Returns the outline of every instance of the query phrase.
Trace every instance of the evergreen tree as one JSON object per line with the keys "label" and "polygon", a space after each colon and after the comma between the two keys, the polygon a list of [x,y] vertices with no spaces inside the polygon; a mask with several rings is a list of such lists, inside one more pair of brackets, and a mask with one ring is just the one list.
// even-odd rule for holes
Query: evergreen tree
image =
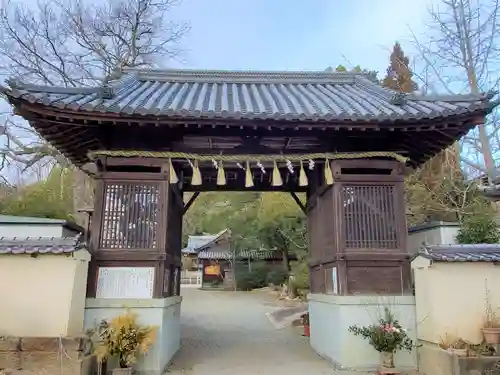
{"label": "evergreen tree", "polygon": [[413,80],[413,74],[409,67],[409,58],[406,57],[399,42],[394,43],[393,51],[390,56],[390,64],[387,70],[386,77],[382,80],[382,85],[399,92],[408,93],[414,92],[418,89],[418,85]]}
{"label": "evergreen tree", "polygon": [[[458,219],[465,207],[457,207],[459,201],[465,202],[467,189],[460,189],[464,183],[462,174],[459,165],[459,154],[457,148],[451,147],[440,152],[426,163],[412,176],[407,179],[407,205],[416,223],[427,220],[442,220],[453,221]],[[390,58],[390,63],[385,77],[382,81],[383,86],[402,93],[412,93],[418,89],[417,83],[413,81],[413,74],[410,68],[410,59],[406,57],[400,44],[395,42]],[[450,190],[464,193],[462,197],[451,197]]]}

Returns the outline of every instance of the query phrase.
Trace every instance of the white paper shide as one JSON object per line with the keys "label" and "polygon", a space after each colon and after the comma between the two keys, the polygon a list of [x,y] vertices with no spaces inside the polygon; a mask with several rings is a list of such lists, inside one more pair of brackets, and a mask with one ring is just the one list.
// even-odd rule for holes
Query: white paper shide
{"label": "white paper shide", "polygon": [[138,298],[153,298],[154,272],[154,267],[99,267],[96,298]]}

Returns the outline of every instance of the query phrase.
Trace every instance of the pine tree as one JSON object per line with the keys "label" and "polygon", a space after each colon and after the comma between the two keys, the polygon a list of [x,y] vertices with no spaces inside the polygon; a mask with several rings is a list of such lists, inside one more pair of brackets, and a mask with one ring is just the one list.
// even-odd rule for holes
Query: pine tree
{"label": "pine tree", "polygon": [[406,57],[399,42],[394,43],[393,51],[390,56],[390,64],[387,70],[386,77],[382,80],[382,85],[399,92],[408,93],[414,92],[418,89],[418,85],[413,80],[413,74],[409,66],[409,58]]}
{"label": "pine tree", "polygon": [[[421,219],[453,220],[457,219],[456,203],[448,199],[449,184],[443,185],[444,180],[449,181],[451,178],[453,187],[460,184],[463,179],[459,165],[459,154],[457,149],[452,146],[436,155],[421,167],[414,176],[410,177],[407,182],[407,203],[410,211]],[[410,59],[406,57],[400,44],[395,42],[390,58],[390,63],[385,77],[382,81],[383,86],[402,93],[411,93],[418,90],[418,85],[413,80],[413,74],[410,68]]]}

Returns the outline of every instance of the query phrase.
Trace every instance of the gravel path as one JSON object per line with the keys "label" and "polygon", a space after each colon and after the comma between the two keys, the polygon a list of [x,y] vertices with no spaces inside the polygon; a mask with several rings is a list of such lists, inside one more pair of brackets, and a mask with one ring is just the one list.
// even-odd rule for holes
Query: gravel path
{"label": "gravel path", "polygon": [[301,336],[298,328],[288,328],[281,330],[276,330],[264,314],[277,308],[271,299],[261,292],[232,292],[204,291],[186,288],[182,292],[184,299],[182,303],[182,334],[181,349],[167,372],[170,375],[273,375],[277,374],[298,375],[319,375],[334,374],[333,366],[313,352],[306,338]]}

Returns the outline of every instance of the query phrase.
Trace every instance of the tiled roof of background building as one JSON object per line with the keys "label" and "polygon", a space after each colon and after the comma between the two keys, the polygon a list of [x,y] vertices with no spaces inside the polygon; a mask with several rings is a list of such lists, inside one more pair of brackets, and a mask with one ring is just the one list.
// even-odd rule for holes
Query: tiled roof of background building
{"label": "tiled roof of background building", "polygon": [[227,228],[214,235],[196,235],[188,236],[188,243],[186,247],[181,250],[184,254],[196,253],[214,244],[221,239],[222,239],[225,234],[229,232]]}

